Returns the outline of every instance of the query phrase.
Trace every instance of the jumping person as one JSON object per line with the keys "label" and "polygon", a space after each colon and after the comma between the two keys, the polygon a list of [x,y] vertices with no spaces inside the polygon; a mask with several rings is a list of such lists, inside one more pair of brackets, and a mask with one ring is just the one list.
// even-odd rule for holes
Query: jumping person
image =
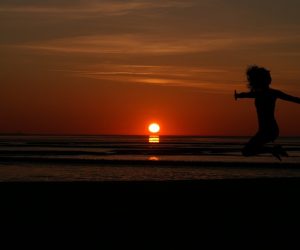
{"label": "jumping person", "polygon": [[259,128],[257,133],[250,140],[245,146],[242,151],[243,156],[252,156],[263,153],[270,153],[281,161],[281,156],[288,156],[287,152],[279,145],[272,147],[266,147],[265,144],[275,141],[279,135],[279,130],[278,125],[275,118],[275,108],[276,100],[280,99],[300,104],[300,98],[296,97],[286,94],[281,91],[275,89],[269,88],[272,80],[271,76],[270,71],[262,67],[254,66],[249,67],[246,72],[248,81],[249,92],[237,93],[235,90],[234,96],[235,100],[242,98],[251,98],[255,99],[255,103],[258,119],[258,124]]}

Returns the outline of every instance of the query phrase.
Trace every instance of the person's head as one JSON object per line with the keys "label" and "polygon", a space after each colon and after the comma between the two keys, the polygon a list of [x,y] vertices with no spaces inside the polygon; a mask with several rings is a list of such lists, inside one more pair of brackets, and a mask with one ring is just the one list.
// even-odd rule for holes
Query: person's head
{"label": "person's head", "polygon": [[270,71],[262,67],[257,66],[255,65],[251,65],[253,66],[249,66],[246,72],[247,77],[248,81],[248,87],[253,91],[261,89],[261,90],[268,89],[270,84],[271,84],[272,79],[271,76]]}

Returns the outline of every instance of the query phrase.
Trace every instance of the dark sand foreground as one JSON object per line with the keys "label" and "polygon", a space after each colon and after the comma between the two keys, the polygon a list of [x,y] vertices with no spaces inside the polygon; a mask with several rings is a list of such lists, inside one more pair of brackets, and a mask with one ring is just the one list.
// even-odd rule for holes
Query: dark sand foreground
{"label": "dark sand foreground", "polygon": [[266,219],[275,221],[286,219],[293,223],[300,219],[300,207],[299,203],[300,191],[300,178],[258,178],[254,179],[199,180],[171,181],[118,181],[94,182],[90,181],[72,182],[0,182],[1,209],[7,208],[9,212],[16,211],[16,216],[23,215],[27,211],[41,213],[44,219],[49,219],[55,212],[72,220],[76,220],[83,216],[92,219],[101,218],[105,219],[105,213],[114,213],[113,219],[131,219],[127,216],[144,216],[148,214],[145,219],[148,220],[149,213],[153,215],[169,217],[175,213],[174,221],[182,217],[196,216],[195,219],[208,220],[207,214],[212,221],[221,217],[230,220],[230,216],[243,216],[248,220],[258,215],[259,219]]}
{"label": "dark sand foreground", "polygon": [[[9,225],[19,229],[23,225],[22,235],[28,226],[33,227],[52,242],[59,230],[63,239],[72,242],[82,239],[83,234],[88,234],[89,240],[85,241],[85,245],[96,239],[102,243],[106,241],[111,246],[117,243],[123,245],[127,242],[140,246],[162,246],[162,242],[167,242],[166,249],[172,245],[180,246],[184,249],[191,245],[201,249],[204,243],[210,246],[220,245],[232,247],[242,241],[242,250],[245,245],[253,247],[257,246],[257,241],[262,240],[267,246],[279,239],[284,239],[283,234],[288,234],[288,243],[297,237],[300,220],[300,178],[250,178],[244,179],[162,181],[101,181],[51,182],[4,182],[0,183],[1,206],[0,211],[3,216],[2,222],[7,219]],[[71,231],[72,237],[65,238]]]}

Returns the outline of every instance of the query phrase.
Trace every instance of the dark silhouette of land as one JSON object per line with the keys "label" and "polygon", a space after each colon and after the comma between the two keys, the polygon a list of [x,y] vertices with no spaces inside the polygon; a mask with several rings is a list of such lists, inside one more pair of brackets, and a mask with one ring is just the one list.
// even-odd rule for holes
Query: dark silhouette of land
{"label": "dark silhouette of land", "polygon": [[289,95],[279,90],[269,88],[272,81],[270,71],[262,67],[254,66],[250,66],[246,71],[248,82],[249,92],[237,93],[235,90],[234,96],[235,100],[242,98],[251,98],[255,99],[255,103],[258,119],[258,131],[243,148],[242,153],[245,156],[252,156],[263,153],[270,153],[280,160],[281,160],[281,156],[288,156],[287,152],[280,145],[276,145],[273,147],[268,147],[264,145],[270,142],[274,142],[279,136],[279,128],[275,118],[275,110],[276,100],[280,99],[300,104],[300,98]]}

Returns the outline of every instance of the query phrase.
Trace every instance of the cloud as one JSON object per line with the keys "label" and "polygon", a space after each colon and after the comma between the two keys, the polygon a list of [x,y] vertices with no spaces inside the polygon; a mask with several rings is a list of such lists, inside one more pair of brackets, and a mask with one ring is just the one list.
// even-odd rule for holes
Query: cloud
{"label": "cloud", "polygon": [[[299,38],[286,36],[282,37],[276,35],[254,36],[239,36],[236,34],[217,33],[209,35],[193,36],[179,38],[166,35],[152,34],[127,34],[83,36],[73,38],[57,39],[51,41],[24,45],[19,46],[19,48],[33,50],[39,53],[47,53],[72,55],[80,53],[80,56],[92,57],[105,54],[105,58],[115,58],[115,64],[105,64],[93,65],[89,68],[79,62],[75,66],[78,70],[66,71],[69,75],[106,81],[141,84],[145,84],[162,86],[191,87],[214,93],[227,91],[238,87],[244,79],[238,74],[232,72],[228,73],[229,66],[225,64],[223,68],[188,67],[184,62],[179,66],[172,66],[172,62],[170,58],[165,61],[165,65],[161,65],[157,59],[156,65],[140,65],[120,64],[116,58],[122,58],[126,61],[136,57],[143,58],[143,63],[147,62],[147,57],[157,56],[174,55],[183,56],[197,54],[215,52],[222,54],[222,52],[227,51],[232,54],[239,50],[243,50],[251,54],[251,49],[260,47],[264,48],[271,47],[277,44],[286,43],[291,39],[297,39]],[[216,53],[213,53],[217,60]],[[110,57],[117,54],[117,57]],[[192,66],[193,62],[188,64]]]}
{"label": "cloud", "polygon": [[165,0],[153,2],[148,0],[140,1],[134,1],[87,1],[79,3],[66,4],[60,3],[48,5],[42,4],[20,4],[8,5],[10,4],[2,5],[0,3],[0,12],[15,13],[45,14],[60,14],[64,15],[69,14],[94,14],[119,15],[126,14],[133,11],[154,9],[169,8],[179,8],[191,6],[191,1],[180,2],[182,1],[175,1]]}
{"label": "cloud", "polygon": [[[64,72],[72,74],[75,74],[87,77],[95,77],[100,78],[129,76],[131,77],[151,77],[155,79],[162,77],[185,78],[198,75],[210,75],[213,73],[224,73],[229,72],[223,69],[213,68],[188,67],[180,66],[145,65],[131,65],[109,64],[98,64],[91,66],[87,69],[77,70],[54,70],[57,71]],[[144,79],[150,79],[146,78]]]}
{"label": "cloud", "polygon": [[148,65],[128,65],[106,64],[92,65],[90,69],[76,70],[58,70],[74,77],[81,77],[99,80],[99,83],[104,82],[124,83],[139,84],[159,86],[170,87],[181,87],[196,88],[202,91],[207,92],[220,93],[228,90],[229,87],[235,88],[240,84],[239,81],[232,80],[233,72],[220,68],[191,67],[183,66],[170,66]]}
{"label": "cloud", "polygon": [[40,43],[34,43],[15,46],[17,47],[27,49],[51,52],[64,53],[111,54],[179,54],[186,53],[205,52],[230,49],[236,49],[247,46],[256,45],[261,45],[278,43],[287,39],[286,37],[282,38],[269,36],[245,37],[240,37],[233,34],[219,34],[206,36],[190,37],[185,37],[179,38],[175,37],[161,36],[158,34],[149,35],[145,34],[117,34],[115,35],[106,35],[84,36],[52,40]]}

